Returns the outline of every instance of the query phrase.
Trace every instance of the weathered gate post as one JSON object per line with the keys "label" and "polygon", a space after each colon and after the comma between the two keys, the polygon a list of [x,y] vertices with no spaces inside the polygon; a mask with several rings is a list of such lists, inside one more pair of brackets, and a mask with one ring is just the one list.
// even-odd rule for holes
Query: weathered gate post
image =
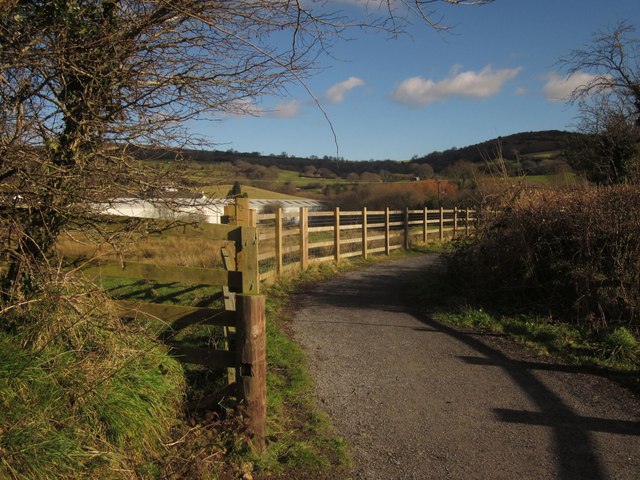
{"label": "weathered gate post", "polygon": [[265,449],[266,423],[266,339],[265,300],[263,295],[247,295],[237,297],[236,309],[237,313],[237,368],[239,373],[237,382],[238,386],[238,394],[245,408],[248,421],[248,433],[251,445],[256,451],[261,452]]}
{"label": "weathered gate post", "polygon": [[404,231],[404,248],[405,250],[409,250],[410,246],[410,222],[409,224],[410,215],[409,208],[405,206],[404,213],[403,223]]}

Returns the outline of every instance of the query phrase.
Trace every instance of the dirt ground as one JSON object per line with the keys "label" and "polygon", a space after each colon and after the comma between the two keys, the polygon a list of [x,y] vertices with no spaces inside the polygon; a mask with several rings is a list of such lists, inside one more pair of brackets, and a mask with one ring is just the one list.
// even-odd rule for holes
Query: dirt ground
{"label": "dirt ground", "polygon": [[373,266],[326,282],[300,296],[293,321],[294,337],[304,346],[316,384],[315,396],[353,448],[353,479],[458,479],[462,480],[483,479],[640,480],[640,402],[626,390],[604,378],[540,358],[500,335],[457,330],[424,317],[407,305],[401,293],[403,285],[422,274],[439,257],[426,255]]}

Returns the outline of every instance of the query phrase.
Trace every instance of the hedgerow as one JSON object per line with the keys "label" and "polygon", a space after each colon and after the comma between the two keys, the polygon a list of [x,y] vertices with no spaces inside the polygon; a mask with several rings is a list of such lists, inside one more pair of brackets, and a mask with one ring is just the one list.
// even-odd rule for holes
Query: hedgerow
{"label": "hedgerow", "polygon": [[637,332],[640,328],[640,186],[620,185],[610,187],[568,191],[523,191],[516,198],[489,211],[485,210],[475,239],[460,246],[450,258],[452,270],[461,273],[469,291],[482,298],[509,304],[515,308],[542,310],[597,331],[623,326]]}

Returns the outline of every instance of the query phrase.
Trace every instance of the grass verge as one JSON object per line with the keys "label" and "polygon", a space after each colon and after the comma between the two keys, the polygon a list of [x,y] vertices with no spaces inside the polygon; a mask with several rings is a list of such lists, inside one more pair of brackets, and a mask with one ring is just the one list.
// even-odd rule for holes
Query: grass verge
{"label": "grass verge", "polygon": [[585,327],[562,322],[558,319],[530,312],[523,312],[520,307],[514,314],[514,307],[505,302],[501,304],[483,302],[477,298],[472,299],[460,290],[460,286],[455,280],[457,273],[434,268],[419,281],[408,287],[407,294],[416,305],[435,320],[450,325],[504,334],[539,354],[550,357],[567,364],[585,367],[586,370],[595,370],[622,384],[640,396],[640,341],[628,330],[622,326],[599,331],[590,330]]}
{"label": "grass verge", "polygon": [[18,306],[4,313],[0,330],[0,478],[27,479],[65,479],[70,478],[121,479],[158,478],[166,444],[177,421],[184,391],[183,369],[145,329],[121,322],[110,308],[110,301],[100,292],[88,292],[76,285],[51,283],[46,291],[26,305]]}

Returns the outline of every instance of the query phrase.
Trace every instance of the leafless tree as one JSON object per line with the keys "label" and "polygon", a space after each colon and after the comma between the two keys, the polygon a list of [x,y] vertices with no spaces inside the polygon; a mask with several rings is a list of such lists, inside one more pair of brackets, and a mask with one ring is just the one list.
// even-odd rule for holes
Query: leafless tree
{"label": "leafless tree", "polygon": [[[400,32],[408,21],[418,18],[437,28],[443,28],[434,11],[437,1],[367,1],[369,15],[359,20],[345,17],[339,10],[339,2],[295,0],[4,0],[0,5],[0,205],[0,246],[4,268],[1,294],[5,299],[28,294],[47,273],[55,239],[63,230],[97,226],[91,206],[97,201],[122,196],[140,197],[166,185],[169,180],[143,168],[135,160],[142,147],[180,148],[198,141],[186,130],[187,121],[225,112],[252,113],[252,99],[266,95],[282,93],[290,82],[304,82],[314,71],[317,59],[350,28],[376,28],[392,34]],[[439,0],[449,4],[482,4],[492,0]]]}
{"label": "leafless tree", "polygon": [[570,101],[578,105],[580,112],[580,130],[587,135],[569,148],[570,161],[573,166],[585,171],[590,179],[599,183],[639,182],[640,177],[640,38],[635,36],[635,28],[627,22],[620,22],[614,28],[597,33],[590,45],[572,52],[559,62],[571,76],[583,75],[584,83],[575,88],[570,97]]}

